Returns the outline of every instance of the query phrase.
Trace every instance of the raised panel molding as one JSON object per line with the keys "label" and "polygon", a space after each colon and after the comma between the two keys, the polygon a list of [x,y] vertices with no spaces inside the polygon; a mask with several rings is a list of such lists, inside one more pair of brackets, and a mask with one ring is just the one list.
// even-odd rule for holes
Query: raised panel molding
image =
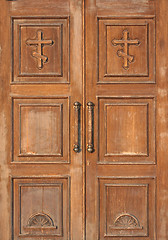
{"label": "raised panel molding", "polygon": [[69,239],[69,228],[70,220],[69,215],[70,211],[69,206],[70,193],[69,177],[42,177],[32,178],[12,178],[13,190],[13,214],[14,226],[13,230],[14,240],[21,237],[32,239],[39,237],[45,237],[45,239],[63,239]]}
{"label": "raised panel molding", "polygon": [[69,97],[54,97],[50,98],[44,97],[37,98],[29,97],[31,98],[22,97],[24,98],[19,98],[14,97],[12,100],[13,127],[12,132],[13,138],[12,157],[12,161],[17,162],[30,162],[34,163],[41,162],[48,162],[68,163],[70,159],[69,158],[69,127],[70,123],[69,112]]}
{"label": "raised panel molding", "polygon": [[121,164],[125,163],[130,164],[155,164],[156,160],[155,151],[156,151],[155,142],[155,99],[153,96],[149,97],[141,96],[133,97],[105,97],[97,97],[98,103],[98,150],[99,148],[98,157],[98,163],[103,164]]}
{"label": "raised panel molding", "polygon": [[12,17],[12,39],[13,53],[12,60],[13,64],[12,77],[12,83],[43,83],[47,82],[54,83],[69,83],[69,17],[59,17],[43,18],[33,17],[29,18],[23,17],[22,18],[16,17]]}
{"label": "raised panel molding", "polygon": [[103,18],[99,17],[98,20],[98,83],[155,83],[155,18],[150,17],[144,18]]}
{"label": "raised panel molding", "polygon": [[108,178],[104,177],[98,177],[99,197],[99,239],[113,239],[114,237],[117,239],[126,239],[132,237],[140,237],[145,240],[155,240],[155,223],[156,219],[155,206],[155,177],[142,177],[138,178],[138,177],[133,178],[129,177],[117,177],[119,178],[111,177]]}

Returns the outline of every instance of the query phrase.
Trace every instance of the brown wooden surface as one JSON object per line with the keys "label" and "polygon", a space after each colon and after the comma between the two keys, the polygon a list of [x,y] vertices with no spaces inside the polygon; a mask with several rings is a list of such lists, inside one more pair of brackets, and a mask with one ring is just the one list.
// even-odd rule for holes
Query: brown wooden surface
{"label": "brown wooden surface", "polygon": [[[82,150],[78,154],[73,151],[75,129],[73,104],[76,100],[82,104],[83,78],[82,68],[83,64],[83,37],[82,1],[67,0],[63,1],[59,0],[44,0],[36,1],[32,0],[10,1],[2,0],[0,8],[0,36],[1,66],[0,70],[1,102],[1,152],[0,157],[1,165],[0,206],[2,217],[0,221],[0,239],[4,240],[15,239],[82,239],[83,233],[83,179]],[[83,143],[80,137],[80,147],[83,148]],[[82,111],[79,119],[82,124]],[[84,135],[81,127],[80,134]]]}
{"label": "brown wooden surface", "polygon": [[[86,240],[102,239],[123,239],[166,240],[168,236],[168,221],[166,210],[168,205],[167,198],[168,190],[166,186],[167,159],[166,155],[167,149],[168,116],[167,99],[167,67],[168,61],[166,44],[168,35],[166,14],[168,3],[164,0],[127,1],[121,0],[117,1],[113,0],[85,0],[85,34],[86,52],[85,56],[86,72],[86,104],[90,101],[94,103],[94,152],[86,154]],[[90,121],[87,114],[86,122]]]}
{"label": "brown wooden surface", "polygon": [[168,32],[168,2],[164,0],[52,0],[19,0],[13,1],[1,0],[0,9],[0,165],[0,239],[5,240],[27,239],[102,240],[131,240],[135,239],[148,240],[168,240],[168,189],[167,185],[168,121],[168,52],[167,48]]}

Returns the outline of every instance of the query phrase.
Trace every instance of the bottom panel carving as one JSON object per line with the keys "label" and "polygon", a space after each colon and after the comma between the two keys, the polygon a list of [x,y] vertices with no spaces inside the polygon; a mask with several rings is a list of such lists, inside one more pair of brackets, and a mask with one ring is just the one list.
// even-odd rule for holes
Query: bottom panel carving
{"label": "bottom panel carving", "polygon": [[69,177],[63,178],[19,178],[13,179],[13,199],[14,207],[13,212],[14,234],[14,240],[23,238],[34,239],[34,237],[45,237],[45,239],[69,239]]}
{"label": "bottom panel carving", "polygon": [[155,178],[99,178],[99,217],[99,239],[134,239],[131,237],[140,237],[145,240],[155,240]]}

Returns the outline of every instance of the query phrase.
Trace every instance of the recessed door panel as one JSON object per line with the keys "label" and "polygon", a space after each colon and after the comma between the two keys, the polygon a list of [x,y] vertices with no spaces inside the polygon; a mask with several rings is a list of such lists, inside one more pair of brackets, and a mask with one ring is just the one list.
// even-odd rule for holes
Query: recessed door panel
{"label": "recessed door panel", "polygon": [[113,237],[123,237],[124,240],[127,237],[140,237],[143,239],[150,239],[148,235],[152,236],[155,228],[156,215],[155,214],[155,179],[131,178],[133,179],[123,178],[124,179],[118,178],[119,179],[111,178],[98,178],[99,186],[99,212],[100,218],[99,222],[100,230],[100,239],[104,239],[109,236],[109,239],[113,239]]}
{"label": "recessed door panel", "polygon": [[21,99],[17,98],[12,100],[13,102],[13,139],[15,139],[13,146],[13,156],[12,161],[17,162],[53,162],[62,163],[69,162],[70,155],[69,152],[69,127],[70,123],[69,116],[69,98],[50,98],[52,99],[42,98],[27,99],[25,98]]}
{"label": "recessed door panel", "polygon": [[139,163],[144,164],[148,164],[155,163],[155,127],[156,129],[155,120],[155,101],[154,97],[147,97],[128,97],[122,98],[116,97],[98,97],[98,103],[99,107],[98,110],[98,119],[99,123],[98,127],[99,131],[99,138],[98,136],[99,146],[99,163],[110,164],[120,164],[124,163],[133,164]]}
{"label": "recessed door panel", "polygon": [[69,181],[67,177],[63,178],[53,178],[49,179],[45,178],[33,178],[13,179],[13,184],[14,218],[14,235],[16,240],[18,236],[19,237],[25,237],[30,239],[34,239],[36,237],[44,237],[47,239],[69,239],[69,226],[70,222],[69,213],[70,213],[69,206],[70,192],[69,185]]}
{"label": "recessed door panel", "polygon": [[13,58],[12,83],[33,83],[37,82],[42,83],[44,82],[67,83],[69,82],[69,17],[51,18],[38,18],[33,16],[30,18],[12,18],[12,27],[13,33],[12,37],[13,53]]}
{"label": "recessed door panel", "polygon": [[145,82],[148,83],[155,82],[155,18],[143,18],[135,17],[133,18],[127,18],[123,19],[117,18],[98,18],[98,49],[99,53],[98,82],[101,83],[141,83]]}

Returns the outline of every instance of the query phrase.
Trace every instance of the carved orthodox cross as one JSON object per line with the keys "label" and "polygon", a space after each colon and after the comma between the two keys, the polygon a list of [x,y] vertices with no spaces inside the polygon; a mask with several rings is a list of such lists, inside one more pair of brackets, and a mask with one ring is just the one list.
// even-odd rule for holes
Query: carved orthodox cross
{"label": "carved orthodox cross", "polygon": [[44,40],[43,37],[43,33],[41,30],[37,32],[37,38],[39,39],[28,40],[27,39],[26,44],[30,46],[32,45],[36,45],[37,46],[36,53],[35,50],[32,54],[33,57],[37,58],[38,62],[38,68],[41,69],[43,68],[43,63],[46,63],[48,61],[48,57],[43,55],[43,47],[44,45],[48,45],[52,46],[53,45],[53,41],[51,40]]}
{"label": "carved orthodox cross", "polygon": [[136,39],[134,40],[129,39],[129,34],[128,30],[124,30],[123,33],[123,38],[119,40],[114,39],[113,41],[112,39],[112,44],[115,46],[120,45],[124,48],[119,50],[118,49],[117,54],[118,56],[123,58],[124,60],[123,68],[126,70],[129,68],[129,63],[133,62],[134,58],[134,56],[129,55],[129,45],[137,45],[137,47],[140,43],[140,41]]}

